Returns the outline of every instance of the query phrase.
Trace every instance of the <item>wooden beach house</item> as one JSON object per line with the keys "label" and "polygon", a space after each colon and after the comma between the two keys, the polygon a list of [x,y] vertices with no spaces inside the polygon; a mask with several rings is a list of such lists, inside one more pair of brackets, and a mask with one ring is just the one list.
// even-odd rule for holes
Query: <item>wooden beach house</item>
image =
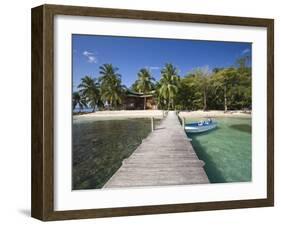
{"label": "wooden beach house", "polygon": [[[145,110],[143,109],[150,110],[157,110],[157,103],[155,95],[155,91],[151,91],[151,92],[147,94],[141,93],[136,92],[131,90],[127,90],[125,95],[123,103],[125,111],[126,110]],[[144,106],[145,103],[145,108]]]}

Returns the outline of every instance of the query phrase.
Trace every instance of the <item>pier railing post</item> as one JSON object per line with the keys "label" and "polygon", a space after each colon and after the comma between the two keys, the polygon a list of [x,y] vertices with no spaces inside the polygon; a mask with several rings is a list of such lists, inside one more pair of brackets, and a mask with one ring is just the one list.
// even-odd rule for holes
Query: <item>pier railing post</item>
{"label": "pier railing post", "polygon": [[155,131],[154,130],[154,119],[155,118],[151,117],[151,132]]}
{"label": "pier railing post", "polygon": [[186,118],[182,117],[182,126],[184,129],[185,125],[185,119]]}

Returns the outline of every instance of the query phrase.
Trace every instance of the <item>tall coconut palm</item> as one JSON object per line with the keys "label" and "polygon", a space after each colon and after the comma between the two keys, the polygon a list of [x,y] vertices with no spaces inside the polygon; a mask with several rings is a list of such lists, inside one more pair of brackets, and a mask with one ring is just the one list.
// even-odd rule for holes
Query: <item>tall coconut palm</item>
{"label": "tall coconut palm", "polygon": [[93,112],[94,110],[96,105],[98,105],[100,101],[100,97],[99,84],[95,78],[91,78],[90,76],[86,76],[81,79],[81,83],[78,85],[79,93],[84,97],[85,97],[86,102],[90,105],[89,106],[93,108]]}
{"label": "tall coconut palm", "polygon": [[[138,92],[141,92],[145,95],[150,91],[153,89],[153,81],[155,81],[155,80],[152,76],[149,70],[145,68],[142,68],[138,73],[138,78],[136,82],[136,88]],[[144,95],[144,111],[146,108],[146,98]]]}
{"label": "tall coconut palm", "polygon": [[160,96],[164,98],[165,101],[167,101],[168,111],[170,108],[170,106],[171,104],[173,109],[174,107],[174,99],[178,91],[178,87],[180,79],[178,74],[178,70],[171,64],[166,64],[164,68],[161,70],[161,74],[162,76],[159,83],[160,83],[159,94]]}
{"label": "tall coconut palm", "polygon": [[87,107],[87,105],[86,100],[78,93],[80,92],[74,92],[72,95],[72,105],[73,111],[77,105],[78,105],[80,109],[84,109],[82,108]]}
{"label": "tall coconut palm", "polygon": [[100,73],[101,77],[99,79],[101,83],[102,86],[104,84],[110,82],[110,80],[119,79],[121,80],[121,75],[118,73],[116,72],[119,70],[116,66],[115,68],[112,64],[104,64],[98,68],[100,68]]}
{"label": "tall coconut palm", "polygon": [[122,102],[123,87],[121,83],[121,75],[117,73],[118,69],[119,68],[115,67],[111,64],[105,64],[100,67],[100,75],[101,75],[99,79],[101,86],[101,99],[111,105],[115,107]]}

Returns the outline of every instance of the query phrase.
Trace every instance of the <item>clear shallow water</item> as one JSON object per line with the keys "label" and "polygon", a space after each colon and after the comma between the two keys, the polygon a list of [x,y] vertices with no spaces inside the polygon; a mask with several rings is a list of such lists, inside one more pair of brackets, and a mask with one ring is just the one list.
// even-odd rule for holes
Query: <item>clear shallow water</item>
{"label": "clear shallow water", "polygon": [[139,119],[101,120],[91,120],[77,119],[77,116],[73,121],[72,135],[73,139],[72,144],[72,187],[74,190],[79,189],[88,189],[101,188],[114,173],[118,170],[121,165],[123,160],[131,155],[145,137],[147,137],[151,130],[151,123],[150,119],[138,118]]}
{"label": "clear shallow water", "polygon": [[[217,118],[214,120],[218,122],[218,128],[208,132],[200,134],[187,134],[192,140],[192,144],[199,158],[205,162],[205,167],[204,167],[209,179],[212,183],[235,182],[244,182],[251,181],[251,159],[252,154],[251,147],[251,118]],[[187,119],[187,122],[199,121],[203,118],[194,118],[192,119]]]}

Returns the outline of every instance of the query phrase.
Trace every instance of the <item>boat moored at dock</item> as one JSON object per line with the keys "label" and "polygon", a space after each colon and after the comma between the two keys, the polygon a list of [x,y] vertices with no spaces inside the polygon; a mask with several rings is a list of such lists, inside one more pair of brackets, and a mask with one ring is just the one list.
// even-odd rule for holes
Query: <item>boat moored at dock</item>
{"label": "boat moored at dock", "polygon": [[204,121],[189,123],[185,124],[185,129],[187,133],[200,133],[209,131],[215,129],[217,126],[217,122],[214,121],[210,119],[209,119],[205,121]]}

